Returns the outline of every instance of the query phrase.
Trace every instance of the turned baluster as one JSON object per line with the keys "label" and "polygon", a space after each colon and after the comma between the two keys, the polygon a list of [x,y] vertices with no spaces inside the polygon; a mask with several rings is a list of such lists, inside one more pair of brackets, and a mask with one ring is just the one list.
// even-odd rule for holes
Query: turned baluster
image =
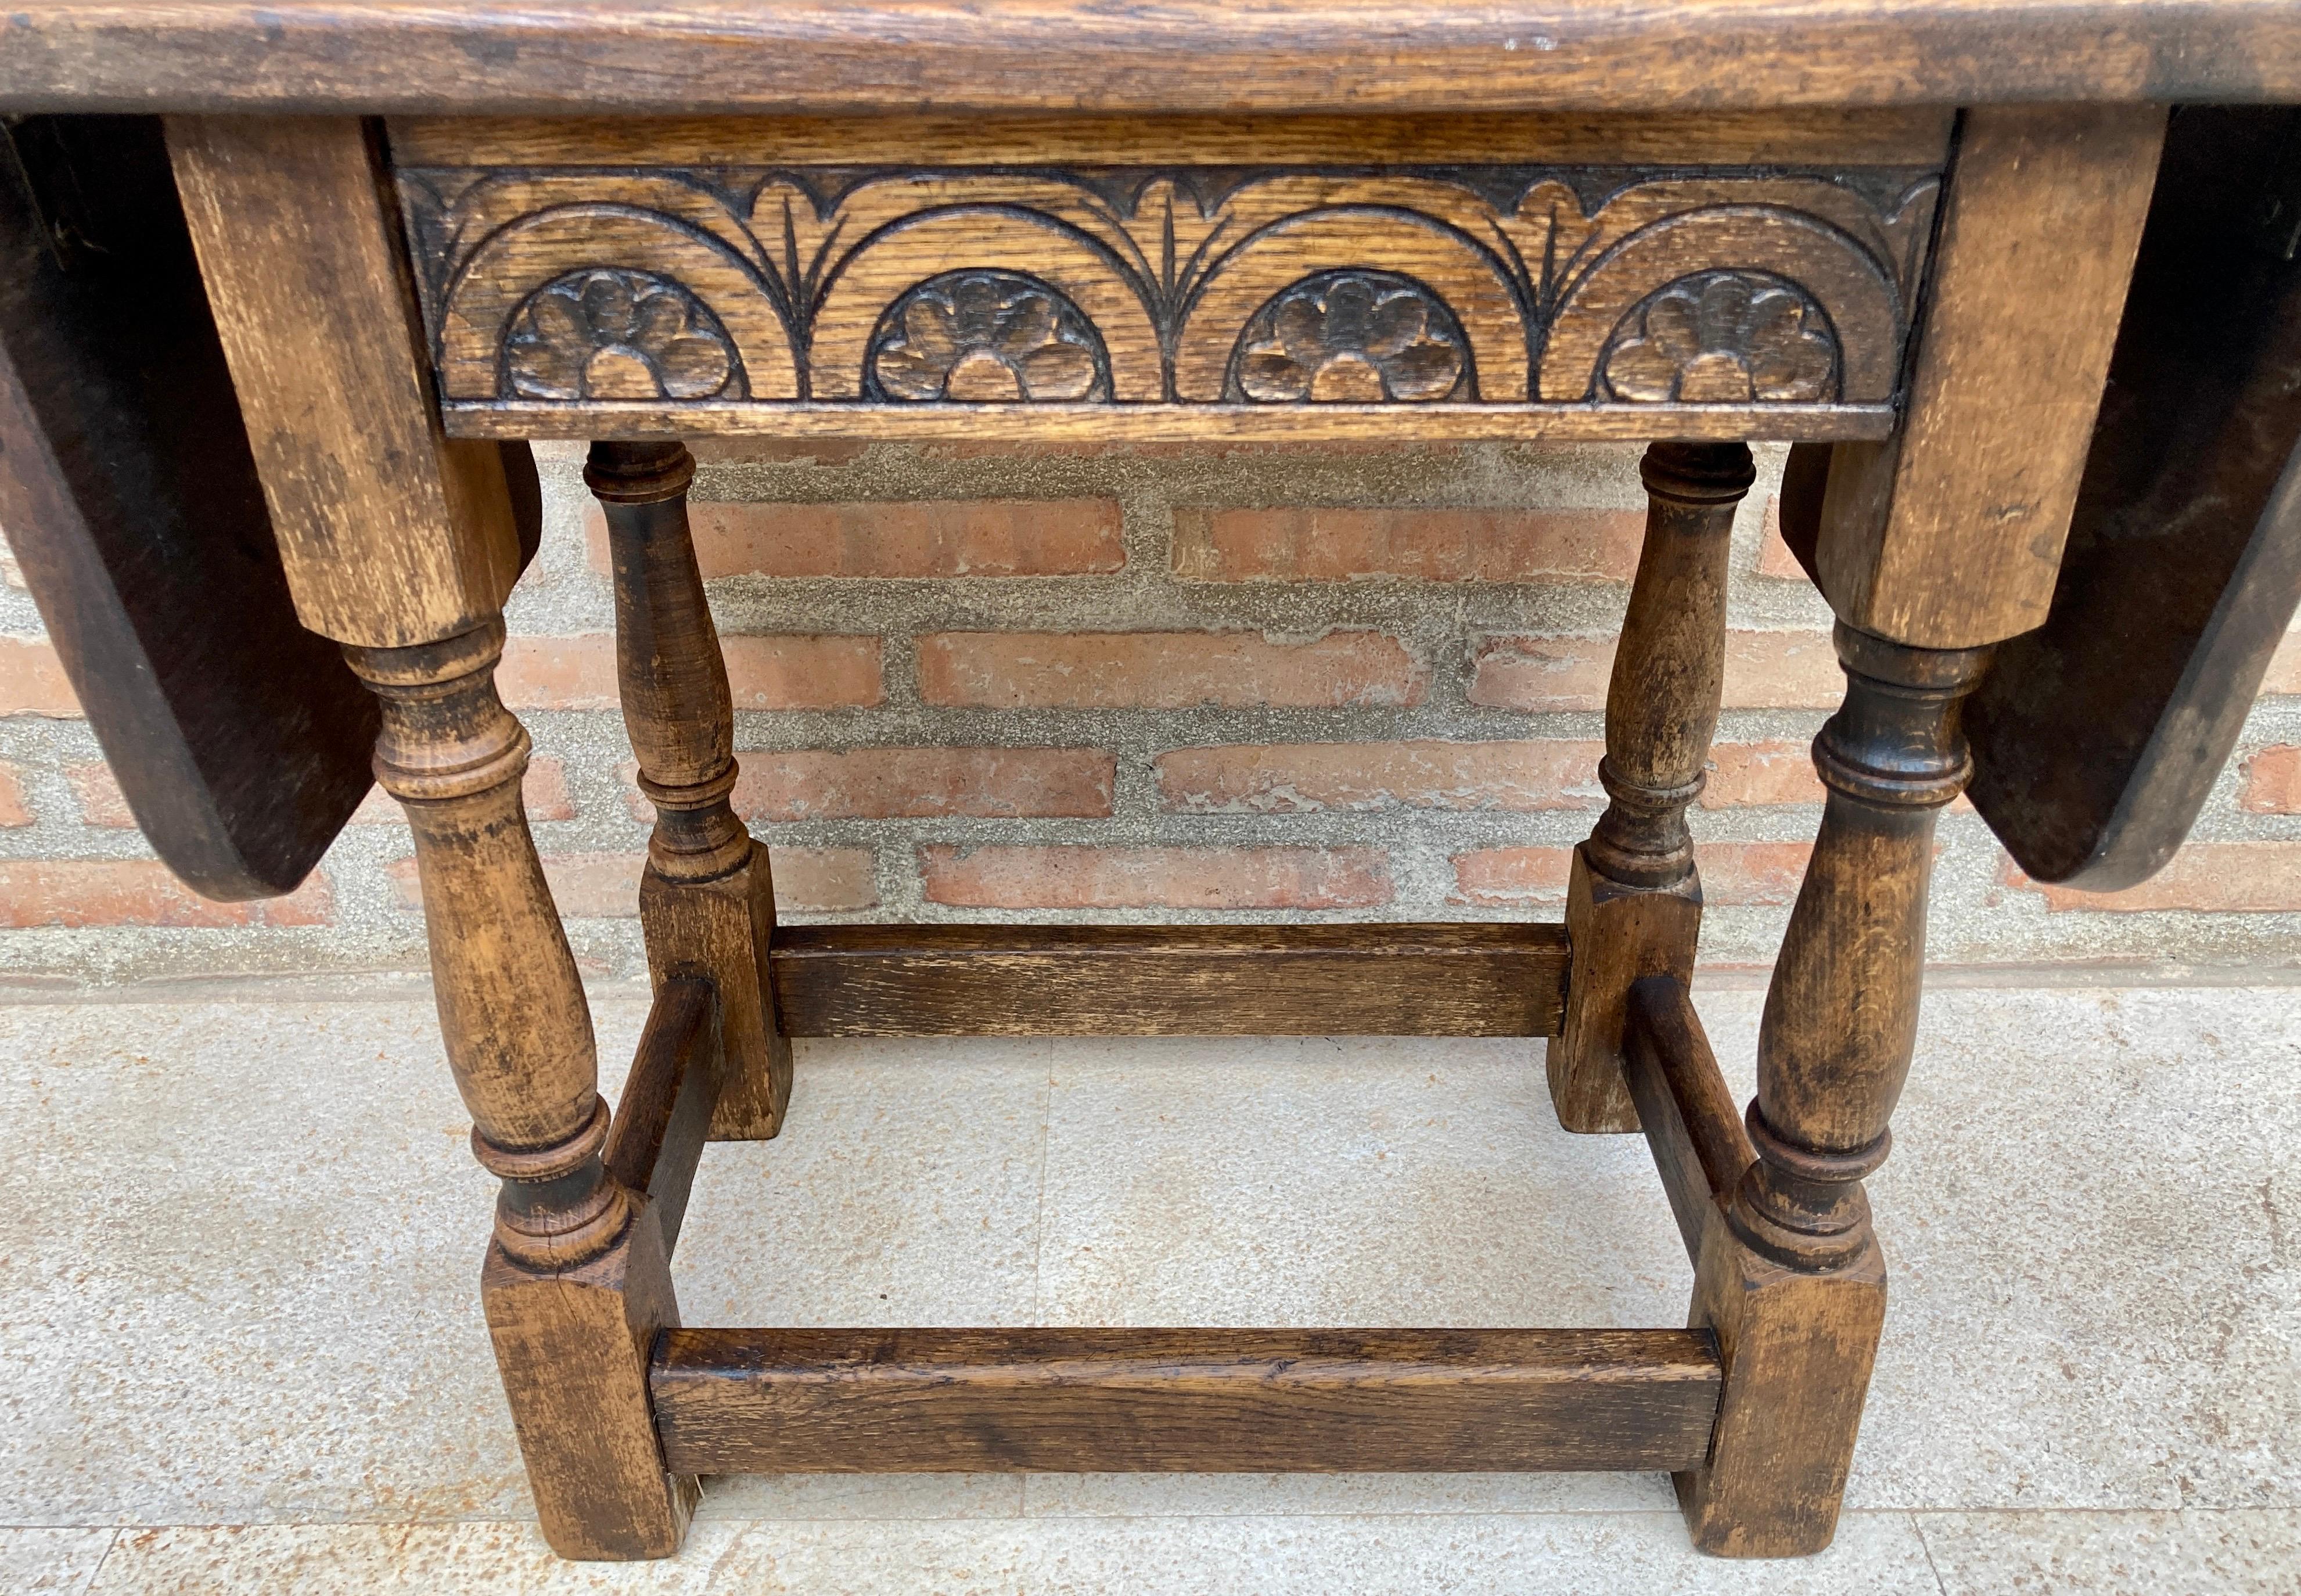
{"label": "turned baluster", "polygon": [[1575,850],[1566,915],[1571,951],[1566,1021],[1547,1049],[1547,1070],[1554,1109],[1562,1126],[1577,1132],[1635,1132],[1639,1123],[1621,1073],[1620,1052],[1629,986],[1657,973],[1690,979],[1703,902],[1685,815],[1699,792],[1720,705],[1731,528],[1736,509],[1754,479],[1751,455],[1742,443],[1661,443],[1650,447],[1640,465],[1650,502],[1645,537],[1610,684],[1600,778],[1610,801],[1590,838]]}
{"label": "turned baluster", "polygon": [[695,1481],[665,1474],[648,1404],[646,1349],[656,1330],[678,1324],[664,1246],[652,1216],[608,1175],[602,1162],[609,1115],[597,1090],[596,1047],[584,995],[531,838],[520,794],[530,738],[498,698],[492,675],[505,638],[498,621],[440,642],[406,648],[347,648],[348,661],[382,704],[375,772],[403,806],[414,835],[442,1035],[456,1084],[473,1118],[473,1149],[503,1183],[481,1287],[486,1312],[544,1529],[556,1549],[576,1557],[659,1557],[675,1550],[695,1498]]}
{"label": "turned baluster", "polygon": [[768,851],[752,839],[729,801],[737,778],[730,685],[694,551],[686,504],[695,461],[681,443],[600,442],[593,444],[584,476],[607,521],[616,607],[618,675],[624,723],[639,763],[640,789],[657,810],[640,897],[642,925],[656,987],[678,975],[703,975],[719,990],[724,1041],[723,1080],[711,1133],[718,1139],[766,1139],[779,1131],[791,1082],[790,1049],[776,1024],[766,961],[774,923]]}
{"label": "turned baluster", "polygon": [[527,829],[519,787],[531,746],[524,729],[500,703],[492,678],[504,638],[499,623],[437,644],[406,648],[347,648],[350,664],[381,702],[382,722],[374,765],[379,781],[403,805],[413,833],[442,1029],[456,1084],[473,1118],[473,1151],[504,1182],[495,1234],[507,1257],[541,1269],[582,1261],[612,1244],[628,1220],[628,1201],[600,1163],[607,1121],[588,1007]]}
{"label": "turned baluster", "polygon": [[1890,643],[1840,624],[1835,640],[1850,684],[1844,703],[1814,742],[1814,760],[1828,792],[1822,824],[1778,961],[1761,1025],[1757,1093],[1747,1121],[1759,1158],[1736,1192],[1730,1212],[1736,1233],[1758,1251],[1790,1267],[1813,1271],[1843,1265],[1869,1245],[1862,1180],[1883,1162],[1889,1146],[1888,1120],[1912,1064],[1921,984],[1929,878],[1937,815],[1962,789],[1971,771],[1958,714],[1987,658],[1987,649],[1930,650]]}
{"label": "turned baluster", "polygon": [[1692,1321],[1716,1333],[1728,1375],[1708,1466],[1676,1478],[1697,1546],[1730,1556],[1797,1556],[1826,1547],[1833,1533],[1885,1308],[1886,1280],[1862,1184],[1889,1148],[1888,1121],[1912,1062],[1922,975],[1927,894],[1937,815],[1961,790],[1970,771],[1958,712],[1987,661],[1987,648],[1934,650],[1889,642],[1840,624],[1835,640],[1849,681],[1844,703],[1814,742],[1816,765],[1829,791],[1817,840],[1778,960],[1760,1029],[1757,1094],[1746,1118],[1757,1158],[1734,1191],[1722,1223],[1709,1226],[1697,1269]]}

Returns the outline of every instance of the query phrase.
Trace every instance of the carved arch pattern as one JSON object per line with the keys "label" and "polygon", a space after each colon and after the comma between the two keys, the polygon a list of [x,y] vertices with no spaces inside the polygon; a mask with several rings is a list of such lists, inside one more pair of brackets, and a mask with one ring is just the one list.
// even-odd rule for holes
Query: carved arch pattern
{"label": "carved arch pattern", "polygon": [[1480,166],[1387,171],[1106,171],[411,167],[399,173],[411,244],[443,397],[455,403],[770,402],[1163,404],[1882,405],[1893,400],[1938,182],[1922,170],[1812,171]]}

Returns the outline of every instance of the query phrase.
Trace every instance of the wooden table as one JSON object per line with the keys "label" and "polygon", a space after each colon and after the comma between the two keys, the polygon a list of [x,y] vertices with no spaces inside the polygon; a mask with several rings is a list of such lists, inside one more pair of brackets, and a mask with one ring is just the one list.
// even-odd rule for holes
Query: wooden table
{"label": "wooden table", "polygon": [[[2172,101],[2301,100],[2301,13],[2289,0],[1819,0],[1398,5],[1359,0],[1187,0],[1139,12],[1067,0],[422,5],[390,0],[19,0],[0,17],[0,108],[16,113],[46,242],[104,232],[102,194],[138,191],[146,242],[90,277],[22,264],[0,400],[0,506],[140,819],[188,880],[223,897],[290,888],[365,790],[364,749],[414,828],[446,1048],[501,1196],[481,1286],[545,1533],[570,1558],[658,1558],[677,1550],[701,1474],[749,1470],[1644,1469],[1672,1471],[1697,1546],[1735,1557],[1811,1553],[1831,1539],[1887,1296],[1864,1192],[1912,1054],[1934,821],[1972,768],[1960,711],[1998,645],[2047,623]],[[688,438],[734,434],[918,439],[1642,439],[1652,509],[1607,709],[1604,815],[1575,856],[1564,925],[776,928],[766,853],[732,812],[731,698],[687,528]],[[1697,1273],[1689,1326],[1638,1330],[683,1328],[667,1266],[703,1141],[775,1135],[791,1092],[791,1036],[1332,1032],[1546,1036],[1550,1090],[1568,1129],[1646,1135]],[[504,600],[534,544],[532,438],[586,439],[612,550],[623,710],[657,821],[640,900],[657,1000],[611,1124],[582,990],[520,807],[528,740],[493,688]],[[1687,999],[1702,901],[1686,825],[1719,711],[1729,522],[1753,477],[1747,439],[1794,439],[1785,528],[1837,614],[1847,696],[1814,745],[1828,800],[1765,1007],[1755,1102],[1736,1113]],[[88,299],[104,270],[147,274],[137,295]],[[2021,790],[1984,807],[2012,840],[2027,824]]]}

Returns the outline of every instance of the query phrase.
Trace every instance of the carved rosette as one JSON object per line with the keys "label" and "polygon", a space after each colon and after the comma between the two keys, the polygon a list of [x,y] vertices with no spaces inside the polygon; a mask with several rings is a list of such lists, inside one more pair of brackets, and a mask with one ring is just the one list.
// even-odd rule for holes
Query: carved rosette
{"label": "carved rosette", "polygon": [[563,273],[531,294],[515,314],[504,347],[502,391],[514,397],[549,400],[687,400],[745,397],[741,364],[727,334],[715,317],[682,285],[654,273],[619,268],[597,268]]}
{"label": "carved rosette", "polygon": [[1825,314],[1802,288],[1782,279],[1749,272],[1712,271],[1678,279],[1651,296],[1622,320],[1602,358],[1601,370],[1612,398],[1635,402],[1701,404],[1804,403],[1830,402],[1838,396],[1840,361],[1837,343]]}
{"label": "carved rosette", "polygon": [[1457,317],[1433,292],[1402,275],[1364,269],[1320,272],[1292,285],[1268,301],[1246,324],[1234,354],[1228,398],[1262,403],[1335,402],[1343,403],[1426,402],[1476,397],[1468,343]]}
{"label": "carved rosette", "polygon": [[1088,319],[1065,296],[1025,273],[976,269],[945,273],[916,284],[889,307],[871,341],[866,357],[866,389],[873,397],[911,402],[997,403],[1030,402],[1104,402],[1111,398],[1108,359],[1100,338]]}

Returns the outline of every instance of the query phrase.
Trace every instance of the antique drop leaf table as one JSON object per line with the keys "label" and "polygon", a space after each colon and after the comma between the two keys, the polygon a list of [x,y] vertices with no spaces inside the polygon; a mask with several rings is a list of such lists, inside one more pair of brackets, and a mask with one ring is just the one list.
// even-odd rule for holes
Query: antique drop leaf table
{"label": "antique drop leaf table", "polygon": [[[2301,581],[2284,462],[2301,423],[2301,301],[2288,291],[2301,182],[2283,113],[2175,112],[2165,248],[2143,243],[2171,107],[2301,101],[2301,14],[2294,0],[1319,0],[407,3],[404,0],[20,0],[0,13],[0,516],[146,832],[188,882],[222,898],[289,890],[377,778],[413,827],[443,1034],[481,1163],[504,1182],[481,1289],[544,1532],[573,1558],[674,1553],[705,1473],[834,1470],[1647,1469],[1673,1473],[1695,1544],[1727,1556],[1806,1554],[1831,1539],[1887,1298],[1864,1192],[1913,1050],[1934,817],[1966,784],[2019,858],[2046,878],[2122,885],[2163,863],[2218,769]],[[767,853],[733,814],[731,695],[688,530],[689,437],[1095,440],[1638,439],[1651,510],[1607,707],[1604,815],[1575,856],[1564,924],[776,927]],[[668,1264],[705,1141],[773,1136],[793,1110],[791,1036],[1335,1032],[1543,1037],[1557,1116],[1572,1131],[1644,1133],[1696,1273],[1687,1325],[1644,1329],[739,1329],[682,1325]],[[1828,798],[1766,1004],[1754,1103],[1736,1112],[1686,997],[1703,899],[1686,827],[1719,711],[1728,538],[1757,439],[1794,441],[1784,529],[1837,615],[1846,696],[1814,745]],[[611,1123],[582,990],[520,807],[529,739],[494,690],[503,601],[535,545],[534,439],[585,439],[611,548],[623,709],[656,821],[640,901],[656,1001]]]}

